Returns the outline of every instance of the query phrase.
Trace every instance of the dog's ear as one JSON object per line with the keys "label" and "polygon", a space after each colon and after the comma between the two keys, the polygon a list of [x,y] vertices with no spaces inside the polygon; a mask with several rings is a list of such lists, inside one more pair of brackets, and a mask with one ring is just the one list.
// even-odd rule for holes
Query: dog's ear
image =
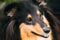
{"label": "dog's ear", "polygon": [[4,15],[12,17],[16,10],[18,6],[18,3],[14,2],[14,3],[9,4],[5,7],[4,11]]}

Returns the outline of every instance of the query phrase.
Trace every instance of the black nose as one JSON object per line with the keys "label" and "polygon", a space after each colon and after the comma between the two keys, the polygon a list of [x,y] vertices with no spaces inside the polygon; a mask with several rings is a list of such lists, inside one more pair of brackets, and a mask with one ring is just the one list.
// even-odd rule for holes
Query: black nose
{"label": "black nose", "polygon": [[43,27],[43,31],[46,33],[49,33],[50,31],[50,27]]}

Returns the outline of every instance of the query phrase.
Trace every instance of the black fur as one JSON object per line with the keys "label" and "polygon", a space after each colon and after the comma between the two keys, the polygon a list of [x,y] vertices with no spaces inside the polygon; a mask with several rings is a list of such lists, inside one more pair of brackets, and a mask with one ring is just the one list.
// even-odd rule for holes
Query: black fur
{"label": "black fur", "polygon": [[[8,4],[5,8],[4,13],[8,18],[7,14],[8,15],[12,8],[15,8],[16,10],[12,17],[10,17],[8,22],[6,22],[8,23],[4,25],[6,25],[5,28],[6,26],[5,30],[4,34],[5,32],[4,36],[6,37],[2,38],[2,40],[21,40],[21,37],[19,37],[20,33],[19,35],[19,24],[23,22],[27,23],[28,25],[27,19],[26,21],[26,16],[30,13],[33,17],[33,21],[35,22],[36,21],[40,23],[38,24],[41,24],[42,28],[43,27],[46,25],[40,20],[42,19],[37,19],[39,20],[35,19],[39,17],[37,15],[36,12],[37,8],[39,11],[39,7],[32,3],[33,2],[25,1],[19,1],[21,2],[16,3],[18,2],[10,4]],[[28,24],[32,24],[34,23],[30,23]],[[34,21],[34,20],[35,20],[35,21]]]}
{"label": "black fur", "polygon": [[[20,1],[20,2],[12,3],[7,5],[7,6],[5,7],[5,10],[4,10],[4,15],[6,15],[7,17],[9,16],[7,16],[8,14],[11,11],[12,8],[15,8],[16,10],[13,16],[8,18],[8,21],[3,25],[4,28],[3,28],[3,31],[2,34],[0,34],[1,35],[0,38],[1,40],[21,40],[21,37],[19,36],[20,34],[19,34],[20,32],[19,32],[19,24],[21,24],[22,22],[28,23],[26,22],[26,17],[28,13],[31,13],[31,15],[34,17],[33,21],[35,22],[35,21],[38,21],[39,22],[39,20],[35,20],[37,17],[35,13],[36,13],[36,10],[39,9],[41,11],[42,10],[42,14],[44,12],[44,14],[46,15],[46,17],[50,21],[51,27],[53,31],[54,40],[59,40],[57,38],[56,28],[54,26],[55,25],[55,21],[54,21],[55,19],[52,18],[52,16],[47,12],[47,10],[51,12],[46,5],[47,8],[44,7],[43,6],[40,6],[40,7],[39,6],[35,5],[36,3],[35,2],[33,3],[33,1],[29,2],[29,1]],[[45,23],[41,22],[41,19],[40,22],[41,22],[40,24],[42,25]],[[54,22],[52,23],[52,22]],[[11,29],[13,29],[11,30]],[[35,20],[35,21],[34,21]],[[41,23],[42,23],[42,24]],[[59,28],[59,27],[58,27]],[[0,32],[1,32],[1,31]]]}

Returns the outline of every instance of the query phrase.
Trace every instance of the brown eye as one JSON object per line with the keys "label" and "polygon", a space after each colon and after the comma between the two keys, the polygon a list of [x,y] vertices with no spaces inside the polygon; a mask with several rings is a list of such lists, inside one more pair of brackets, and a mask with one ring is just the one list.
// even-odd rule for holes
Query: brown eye
{"label": "brown eye", "polygon": [[42,15],[43,14],[40,14],[40,18]]}
{"label": "brown eye", "polygon": [[26,23],[31,24],[32,22],[32,17],[29,13],[26,19]]}
{"label": "brown eye", "polygon": [[40,15],[41,20],[43,20],[43,14]]}
{"label": "brown eye", "polygon": [[30,22],[32,21],[32,18],[27,18],[27,21]]}

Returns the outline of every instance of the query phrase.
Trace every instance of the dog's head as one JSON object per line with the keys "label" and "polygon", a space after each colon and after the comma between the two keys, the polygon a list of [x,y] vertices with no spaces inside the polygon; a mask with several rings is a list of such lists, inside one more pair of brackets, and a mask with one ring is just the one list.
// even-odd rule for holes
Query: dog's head
{"label": "dog's head", "polygon": [[[52,40],[51,36],[52,38],[51,33],[50,25],[47,19],[44,14],[44,11],[40,8],[32,3],[31,3],[27,1],[22,1],[18,3],[14,3],[7,5],[7,6],[4,11],[5,15],[10,17],[9,21],[10,19],[10,23],[8,25],[6,33],[9,31],[13,33],[16,33],[12,31],[14,28],[15,27],[13,26],[18,24],[18,26],[14,26],[17,27],[18,27],[20,31],[20,35],[22,40],[33,40],[31,39],[38,40]],[[6,35],[11,35],[11,33],[10,33]]]}

